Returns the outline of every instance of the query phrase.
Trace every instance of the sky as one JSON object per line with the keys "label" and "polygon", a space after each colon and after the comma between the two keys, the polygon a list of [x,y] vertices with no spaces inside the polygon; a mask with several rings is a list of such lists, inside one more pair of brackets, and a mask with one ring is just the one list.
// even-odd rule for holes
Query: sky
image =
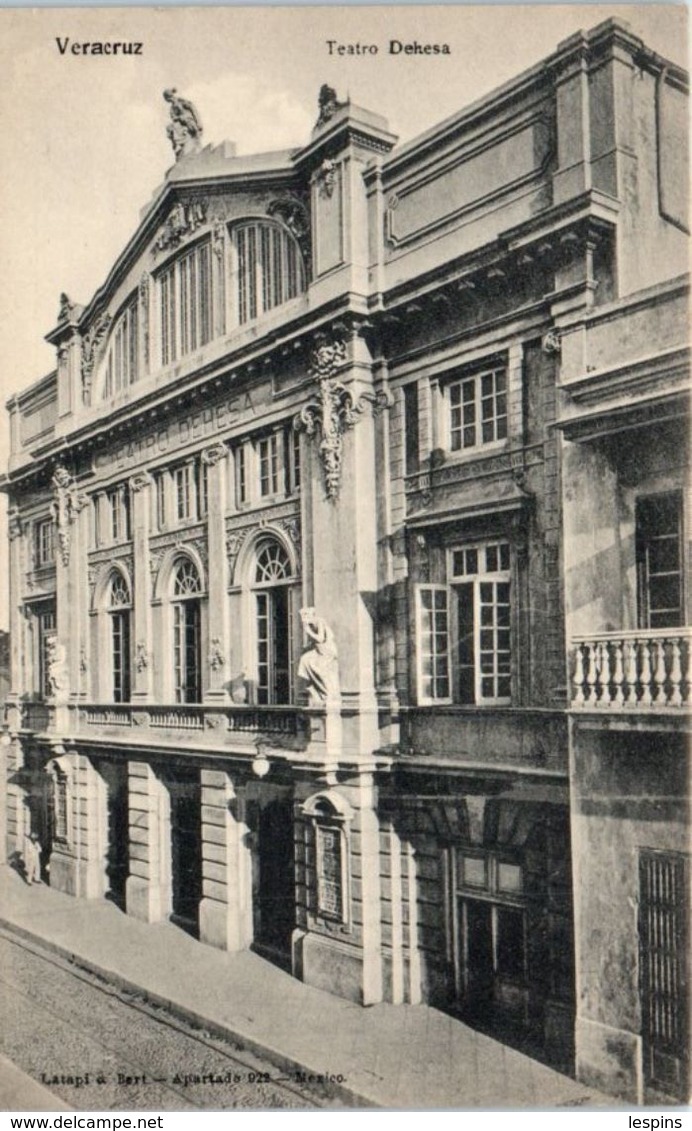
{"label": "sky", "polygon": [[[401,141],[407,141],[547,56],[566,36],[617,15],[656,52],[686,66],[689,47],[685,6],[661,4],[538,6],[263,7],[0,9],[0,104],[3,127],[0,131],[0,240],[5,284],[0,290],[0,331],[4,345],[0,367],[0,402],[54,368],[54,351],[42,339],[56,323],[60,292],[86,304],[137,226],[140,211],[161,183],[173,157],[166,134],[167,108],[161,92],[171,85],[194,103],[204,123],[204,144],[234,140],[239,154],[305,145],[316,117],[318,88],[326,81],[343,97],[383,115]],[[99,40],[142,42],[140,56],[88,56],[72,54],[71,44]],[[451,55],[411,56],[388,54],[389,39],[449,44]],[[0,558],[0,629],[7,627],[4,552]],[[8,418],[0,405],[0,470],[6,466]],[[339,54],[337,44],[378,45],[379,53]],[[0,545],[4,544],[4,500],[0,500]]]}

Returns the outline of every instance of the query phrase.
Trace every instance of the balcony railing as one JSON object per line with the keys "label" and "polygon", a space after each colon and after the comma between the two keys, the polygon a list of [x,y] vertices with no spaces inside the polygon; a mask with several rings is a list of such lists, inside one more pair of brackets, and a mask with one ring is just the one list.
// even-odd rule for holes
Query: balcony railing
{"label": "balcony railing", "polygon": [[690,701],[690,642],[692,638],[692,627],[605,633],[573,639],[574,663],[572,708],[582,709],[659,711],[679,709],[688,706]]}
{"label": "balcony railing", "polygon": [[316,716],[320,713],[295,706],[164,704],[114,704],[92,703],[69,704],[65,707],[69,720],[58,724],[55,704],[49,701],[45,703],[26,703],[22,705],[22,727],[41,733],[54,730],[57,725],[76,733],[87,731],[92,734],[100,729],[109,732],[131,730],[133,738],[144,739],[148,731],[156,731],[156,741],[189,734],[195,736],[195,740],[214,744],[254,746],[263,737],[277,746],[285,744],[297,749],[307,741],[311,728],[310,716]]}

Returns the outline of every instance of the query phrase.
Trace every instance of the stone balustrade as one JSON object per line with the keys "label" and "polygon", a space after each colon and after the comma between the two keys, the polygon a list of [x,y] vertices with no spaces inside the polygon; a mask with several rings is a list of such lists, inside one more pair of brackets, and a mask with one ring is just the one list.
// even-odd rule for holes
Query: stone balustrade
{"label": "stone balustrade", "polygon": [[[69,733],[95,734],[99,730],[112,731],[129,729],[138,736],[144,737],[148,731],[156,731],[158,737],[170,738],[178,734],[194,732],[199,740],[212,743],[253,745],[264,737],[280,745],[284,741],[292,747],[304,745],[316,723],[307,716],[319,716],[321,712],[290,706],[163,704],[82,704],[69,704]],[[21,716],[23,729],[50,734],[55,728],[53,704],[47,703],[23,703]]]}
{"label": "stone balustrade", "polygon": [[689,666],[691,627],[601,633],[591,636],[581,636],[573,639],[572,707],[578,709],[658,711],[679,709],[688,706],[690,701],[690,673]]}

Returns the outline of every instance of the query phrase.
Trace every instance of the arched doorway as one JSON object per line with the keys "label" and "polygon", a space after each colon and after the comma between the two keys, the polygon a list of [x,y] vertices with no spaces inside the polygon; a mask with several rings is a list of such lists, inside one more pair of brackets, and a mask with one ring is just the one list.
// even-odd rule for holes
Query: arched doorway
{"label": "arched doorway", "polygon": [[181,558],[174,567],[172,580],[173,646],[173,681],[174,699],[176,703],[200,703],[202,699],[202,665],[201,610],[202,582],[195,564],[189,558]]}

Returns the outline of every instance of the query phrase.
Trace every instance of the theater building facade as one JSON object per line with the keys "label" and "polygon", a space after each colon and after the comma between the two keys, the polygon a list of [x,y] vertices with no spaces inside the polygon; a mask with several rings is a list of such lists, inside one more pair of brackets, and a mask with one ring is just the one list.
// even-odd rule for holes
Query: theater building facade
{"label": "theater building facade", "polygon": [[64,294],[50,340],[57,368],[9,402],[13,445],[3,486],[10,506],[11,686],[7,712],[7,833],[10,858],[33,828],[42,842],[45,879],[76,898],[109,899],[147,923],[170,918],[205,944],[233,951],[251,947],[306,982],[359,1002],[430,1003],[580,1078],[627,1098],[683,1095],[688,1067],[685,978],[687,974],[689,620],[686,537],[686,215],[680,148],[685,137],[686,77],[613,20],[566,40],[541,64],[402,147],[382,118],[322,88],[317,124],[299,149],[237,157],[231,144],[204,145],[193,106],[168,91],[175,161],[99,290],[83,307]]}

